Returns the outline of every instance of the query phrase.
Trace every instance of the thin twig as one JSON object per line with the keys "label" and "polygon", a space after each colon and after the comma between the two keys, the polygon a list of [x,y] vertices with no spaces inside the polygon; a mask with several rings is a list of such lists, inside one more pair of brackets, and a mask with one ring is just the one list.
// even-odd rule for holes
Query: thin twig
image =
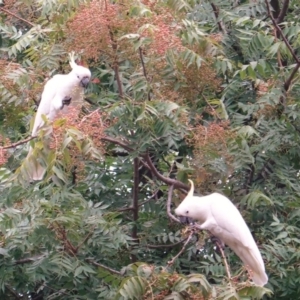
{"label": "thin twig", "polygon": [[35,24],[22,18],[23,17],[20,17],[17,15],[4,8],[0,7],[0,10],[6,13],[7,14],[12,16],[20,20],[29,25],[33,27],[35,26]]}
{"label": "thin twig", "polygon": [[181,223],[180,220],[175,217],[171,212],[171,205],[172,195],[174,187],[172,184],[171,186],[169,186],[168,196],[167,203],[167,213],[170,218],[179,223]]}
{"label": "thin twig", "polygon": [[167,263],[168,267],[172,266],[177,258],[183,253],[187,245],[190,241],[192,237],[195,232],[193,231],[191,231],[182,248],[178,253],[176,256],[175,256]]}
{"label": "thin twig", "polygon": [[159,191],[159,189],[157,189],[148,199],[144,201],[139,204],[139,207],[147,203],[157,196],[157,194]]}
{"label": "thin twig", "polygon": [[218,241],[216,241],[216,244],[220,251],[223,259],[227,274],[229,281],[231,280],[231,275],[229,266],[227,262],[226,257],[223,250],[222,246],[220,245]]}
{"label": "thin twig", "polygon": [[[215,241],[215,243],[219,249],[221,253],[222,257],[224,261],[225,266],[229,281],[230,279],[231,281],[231,276],[230,269],[225,256],[222,245],[219,243],[223,241],[220,240],[220,242],[218,241],[219,239]],[[198,230],[203,230],[200,225],[196,223],[196,224],[191,225],[193,226],[191,227],[194,228]],[[210,234],[212,235],[211,232]]]}
{"label": "thin twig", "polygon": [[21,141],[14,143],[11,144],[6,146],[0,146],[0,149],[7,149],[14,148],[20,145],[24,144],[33,139],[37,137],[35,136],[31,136]]}
{"label": "thin twig", "polygon": [[108,271],[113,274],[115,274],[121,276],[122,276],[122,273],[118,271],[106,266],[102,264],[98,263],[91,259],[87,259],[85,260],[95,266],[100,267]]}

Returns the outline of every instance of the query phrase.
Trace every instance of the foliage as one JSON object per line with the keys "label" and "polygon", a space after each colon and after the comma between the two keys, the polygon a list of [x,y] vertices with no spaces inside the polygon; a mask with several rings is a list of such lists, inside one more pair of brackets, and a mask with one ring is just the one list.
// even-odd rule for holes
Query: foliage
{"label": "foliage", "polygon": [[[0,203],[0,299],[236,299],[297,299],[299,292],[300,229],[299,137],[300,123],[299,105],[300,31],[298,1],[259,0],[255,1],[135,0],[116,1],[102,0],[12,0],[1,3],[0,10],[1,51],[0,56],[0,188],[2,196]],[[172,208],[178,205],[188,187],[187,178],[193,179],[199,192],[203,194],[218,191],[226,195],[237,205],[253,234],[264,259],[269,280],[267,287],[258,287],[250,283],[240,261],[229,248],[224,250],[234,278],[229,281],[221,255],[203,232],[192,232],[170,218],[166,212],[169,188],[174,185]],[[32,122],[44,84],[54,74],[68,72],[67,52],[76,51],[79,63],[90,66],[93,77],[85,96],[86,103],[82,108],[47,124],[36,139],[29,136]],[[48,170],[42,182],[28,183],[25,159],[30,144],[34,147],[36,157]],[[51,139],[49,150],[44,148],[44,139]]]}

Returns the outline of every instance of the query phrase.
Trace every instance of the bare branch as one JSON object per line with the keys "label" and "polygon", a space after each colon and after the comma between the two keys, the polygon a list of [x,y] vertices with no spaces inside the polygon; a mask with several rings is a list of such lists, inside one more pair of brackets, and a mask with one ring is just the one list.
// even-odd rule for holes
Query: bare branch
{"label": "bare branch", "polygon": [[284,84],[284,88],[286,91],[288,90],[295,75],[300,67],[300,60],[297,56],[295,52],[279,26],[278,25],[271,12],[268,0],[265,0],[266,5],[269,17],[270,17],[274,26],[279,34],[282,38],[287,47],[292,55],[297,64],[296,65],[291,73],[289,77]]}
{"label": "bare branch", "polygon": [[277,24],[281,23],[282,21],[283,23],[284,18],[286,15],[289,5],[289,0],[284,0],[284,2],[281,10],[277,19],[276,20]]}
{"label": "bare branch", "polygon": [[290,52],[297,63],[300,63],[300,60],[295,53],[295,52],[292,48],[281,29],[276,22],[276,21],[273,16],[270,10],[270,6],[269,5],[268,0],[265,0],[268,13],[271,19],[274,26],[279,33]]}
{"label": "bare branch", "polygon": [[227,274],[229,280],[231,280],[232,277],[231,276],[230,269],[226,259],[226,257],[224,253],[222,245],[219,244],[219,242],[216,242],[216,244],[220,251],[223,259]]}
{"label": "bare branch", "polygon": [[20,20],[29,25],[33,27],[35,26],[35,24],[27,20],[26,20],[19,16],[2,7],[0,7],[0,11],[2,11],[9,15],[10,15]]}
{"label": "bare branch", "polygon": [[167,184],[171,186],[172,185],[176,188],[180,188],[185,190],[187,191],[189,190],[189,186],[185,184],[180,181],[170,178],[166,177],[159,173],[155,166],[154,165],[148,153],[144,155],[144,159],[146,160],[147,165],[145,165],[146,167],[150,169],[150,170],[158,179]]}
{"label": "bare branch", "polygon": [[170,218],[179,223],[181,223],[180,220],[175,217],[171,212],[171,203],[173,190],[174,186],[172,185],[170,186],[169,187],[168,195],[167,204],[167,213]]}
{"label": "bare branch", "polygon": [[98,263],[91,259],[87,259],[85,260],[95,266],[102,268],[108,271],[113,274],[115,274],[121,276],[122,276],[121,272],[118,271],[106,266],[102,264]]}
{"label": "bare branch", "polygon": [[280,7],[279,0],[270,0],[270,4],[273,10],[272,11],[273,16],[276,18],[279,16],[280,12]]}
{"label": "bare branch", "polygon": [[0,149],[7,149],[14,148],[20,145],[24,144],[33,139],[37,137],[35,136],[31,136],[21,141],[14,143],[11,144],[6,146],[0,146]]}
{"label": "bare branch", "polygon": [[[155,167],[148,153],[144,155],[143,156],[146,162],[140,161],[143,165],[147,168],[160,180],[165,183],[169,185],[173,185],[175,188],[180,189],[187,191],[189,190],[189,186],[185,184],[180,181],[170,178],[166,177],[159,173],[157,169]],[[101,140],[113,143],[118,145],[122,147],[126,150],[130,152],[134,151],[133,150],[132,148],[128,146],[125,142],[119,140],[108,136],[105,136],[101,138]],[[129,210],[129,208],[127,209],[125,210]]]}
{"label": "bare branch", "polygon": [[300,62],[298,63],[297,63],[290,75],[289,77],[284,84],[284,89],[287,91],[289,88],[293,79],[297,72],[300,67]]}
{"label": "bare branch", "polygon": [[225,27],[222,21],[218,21],[219,15],[219,10],[217,6],[213,3],[211,3],[211,6],[213,10],[213,12],[215,16],[220,32],[221,30],[225,35],[226,33],[227,32]]}
{"label": "bare branch", "polygon": [[45,255],[38,255],[40,256],[29,257],[31,258],[26,258],[14,261],[13,264],[16,265],[28,263],[34,262],[42,258],[43,257],[45,257]]}
{"label": "bare branch", "polygon": [[116,211],[119,212],[132,211],[134,208],[130,206],[131,207],[127,207],[119,209]]}
{"label": "bare branch", "polygon": [[103,137],[101,137],[101,140],[113,143],[114,144],[116,144],[120,146],[126,150],[131,152],[132,151],[134,150],[128,146],[125,142],[119,140],[112,137],[106,136]]}

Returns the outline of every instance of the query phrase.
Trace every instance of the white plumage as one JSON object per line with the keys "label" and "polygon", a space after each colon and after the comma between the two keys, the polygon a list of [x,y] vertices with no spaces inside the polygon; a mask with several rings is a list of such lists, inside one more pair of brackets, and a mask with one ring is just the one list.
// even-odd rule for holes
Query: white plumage
{"label": "white plumage", "polygon": [[251,270],[252,280],[258,285],[262,286],[266,284],[268,280],[265,270],[263,259],[250,231],[243,218],[238,210],[228,198],[218,193],[213,193],[213,194],[201,197],[194,196],[194,186],[191,180],[191,188],[187,196],[174,212],[179,216],[189,217],[200,222],[199,228],[210,232],[231,248],[243,262],[246,267]]}
{"label": "white plumage", "polygon": [[[82,66],[77,65],[74,59],[74,52],[69,55],[70,58],[71,72],[67,74],[57,74],[46,83],[42,95],[39,107],[36,114],[32,132],[32,136],[36,136],[44,124],[43,115],[47,117],[49,121],[53,121],[59,112],[66,114],[68,105],[75,106],[83,102],[82,92],[83,94],[83,88],[87,87],[91,77],[91,73],[89,69]],[[28,164],[27,171],[30,177],[30,180],[40,180],[44,177],[45,169],[33,156],[33,149],[30,148],[27,159],[32,163]]]}

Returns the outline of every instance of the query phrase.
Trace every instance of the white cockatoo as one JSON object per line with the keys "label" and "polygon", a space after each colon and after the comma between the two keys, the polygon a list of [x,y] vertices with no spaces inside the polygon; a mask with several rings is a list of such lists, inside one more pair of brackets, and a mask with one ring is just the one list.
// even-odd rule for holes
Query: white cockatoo
{"label": "white cockatoo", "polygon": [[[36,136],[44,124],[43,118],[47,117],[49,121],[53,121],[60,111],[61,112],[66,115],[67,111],[66,105],[75,106],[83,102],[83,89],[87,87],[91,77],[91,71],[87,68],[76,64],[74,57],[74,51],[69,56],[70,60],[71,72],[67,74],[58,74],[54,76],[45,84],[40,103],[36,114],[32,131],[32,136]],[[27,168],[31,180],[40,180],[44,177],[45,169],[32,155],[33,150],[31,147],[27,157],[31,163],[30,163]]]}
{"label": "white cockatoo", "polygon": [[265,266],[260,252],[246,223],[238,210],[228,198],[218,193],[214,193],[203,197],[194,196],[194,183],[190,180],[191,184],[191,189],[183,201],[175,210],[176,215],[191,218],[199,222],[197,228],[204,230],[208,230],[211,234],[221,240],[221,242],[229,246],[243,262],[246,267],[250,272],[253,282],[259,286],[263,286],[267,283],[268,278],[265,272]]}

